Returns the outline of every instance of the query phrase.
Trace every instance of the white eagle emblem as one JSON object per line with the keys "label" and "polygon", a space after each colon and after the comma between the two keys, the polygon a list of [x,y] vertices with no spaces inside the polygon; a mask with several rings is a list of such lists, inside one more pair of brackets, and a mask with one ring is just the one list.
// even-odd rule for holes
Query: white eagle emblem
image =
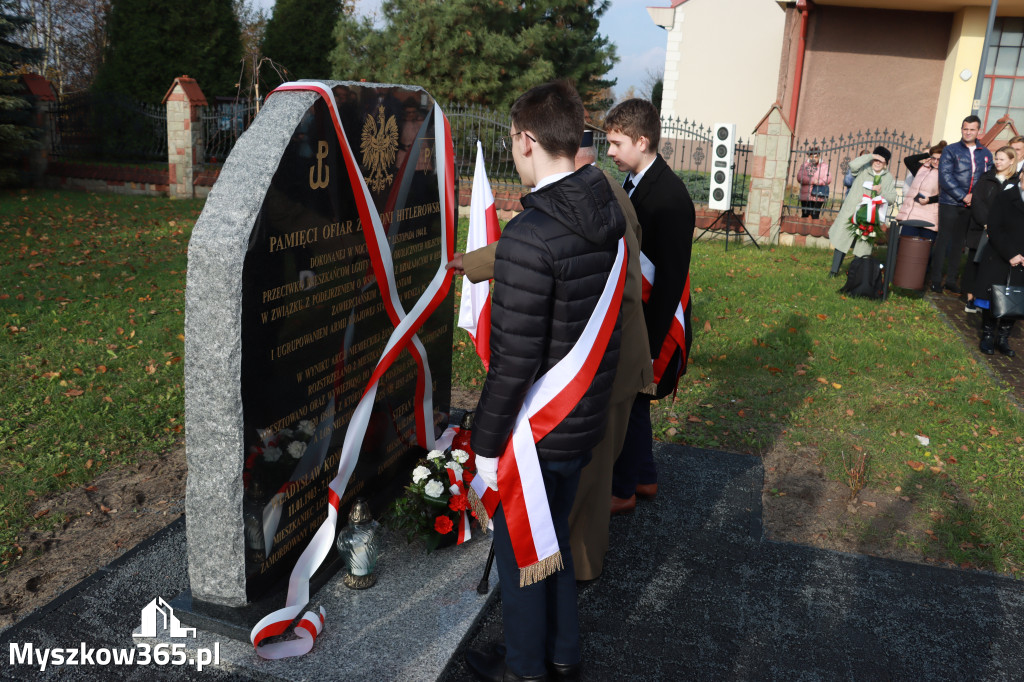
{"label": "white eagle emblem", "polygon": [[394,163],[398,146],[399,132],[395,116],[388,117],[385,122],[384,107],[380,106],[376,121],[371,113],[367,118],[362,130],[360,151],[364,168],[369,168],[371,172],[367,182],[373,192],[379,192],[393,180],[393,174],[388,172]]}

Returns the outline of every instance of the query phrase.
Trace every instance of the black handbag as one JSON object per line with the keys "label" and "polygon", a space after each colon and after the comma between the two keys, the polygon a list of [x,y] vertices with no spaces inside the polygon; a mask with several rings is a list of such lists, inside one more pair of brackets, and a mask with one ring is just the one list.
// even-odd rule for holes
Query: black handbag
{"label": "black handbag", "polygon": [[813,185],[811,189],[811,196],[819,199],[824,200],[828,198],[830,189],[828,185]]}
{"label": "black handbag", "polygon": [[991,310],[994,318],[1007,320],[1024,319],[1024,286],[1011,286],[1010,281],[1010,274],[1008,273],[1006,284],[991,284]]}

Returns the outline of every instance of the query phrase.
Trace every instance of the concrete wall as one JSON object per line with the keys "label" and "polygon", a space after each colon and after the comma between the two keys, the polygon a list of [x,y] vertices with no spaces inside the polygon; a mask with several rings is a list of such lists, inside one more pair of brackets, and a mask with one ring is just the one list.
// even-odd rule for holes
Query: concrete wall
{"label": "concrete wall", "polygon": [[672,8],[648,8],[653,21],[668,30],[662,110],[662,115],[683,118],[709,125],[719,122],[736,122],[739,136],[747,137],[775,99],[784,30],[785,13],[774,0],[688,0]]}

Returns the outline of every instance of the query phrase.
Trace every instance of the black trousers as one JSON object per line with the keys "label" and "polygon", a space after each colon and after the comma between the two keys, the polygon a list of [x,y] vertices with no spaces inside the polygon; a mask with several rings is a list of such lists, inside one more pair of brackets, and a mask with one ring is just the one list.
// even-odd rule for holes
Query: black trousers
{"label": "black trousers", "polygon": [[650,412],[651,398],[644,394],[638,394],[631,409],[623,449],[616,461],[613,470],[612,495],[624,499],[634,496],[637,484],[651,484],[657,482],[657,472],[653,457],[653,436]]}
{"label": "black trousers", "polygon": [[945,272],[945,283],[949,286],[955,286],[958,279],[962,253],[965,245],[970,213],[969,207],[964,207],[940,204],[938,233],[932,248],[930,280],[933,286],[941,286],[943,282],[943,272]]}

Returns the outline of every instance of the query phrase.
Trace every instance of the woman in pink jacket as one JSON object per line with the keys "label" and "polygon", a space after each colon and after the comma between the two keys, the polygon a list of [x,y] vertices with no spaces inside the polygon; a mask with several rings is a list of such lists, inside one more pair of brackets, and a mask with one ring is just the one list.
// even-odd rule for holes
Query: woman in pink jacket
{"label": "woman in pink jacket", "polygon": [[906,226],[901,227],[901,236],[921,237],[934,241],[938,230],[938,203],[939,187],[938,164],[943,150],[946,146],[946,141],[942,141],[929,149],[927,155],[918,155],[907,157],[905,162],[910,172],[914,174],[914,179],[909,188],[905,188],[901,207],[896,217],[897,221],[912,220],[920,220],[932,223],[931,227],[922,228]]}
{"label": "woman in pink jacket", "polygon": [[798,171],[797,180],[800,185],[799,199],[802,209],[802,218],[817,218],[829,194],[831,181],[828,162],[820,163],[820,152],[817,148],[813,148],[809,151],[807,159]]}

